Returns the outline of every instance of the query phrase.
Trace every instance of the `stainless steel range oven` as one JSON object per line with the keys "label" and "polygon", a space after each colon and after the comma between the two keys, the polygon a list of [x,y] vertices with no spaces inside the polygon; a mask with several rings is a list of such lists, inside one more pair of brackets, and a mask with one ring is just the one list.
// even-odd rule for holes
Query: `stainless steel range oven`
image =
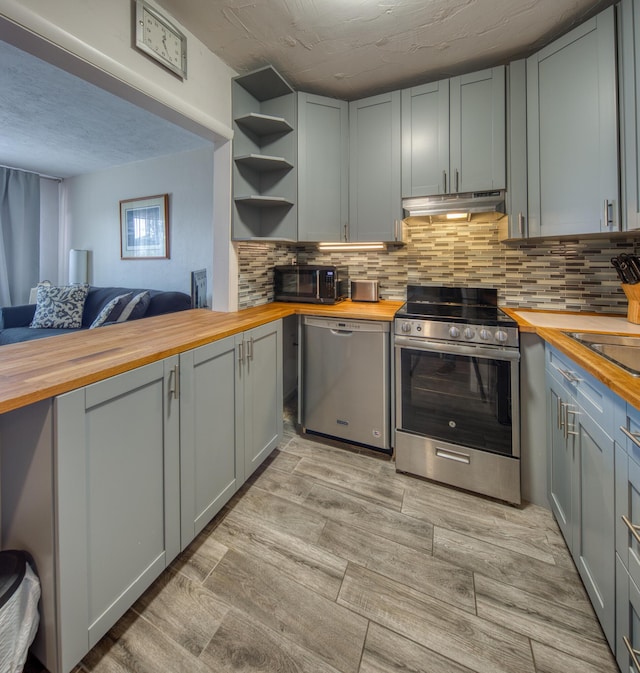
{"label": "stainless steel range oven", "polygon": [[520,504],[519,342],[517,324],[497,307],[497,290],[482,288],[453,288],[408,286],[408,302],[397,312],[395,319],[396,410],[396,469],[514,503]]}

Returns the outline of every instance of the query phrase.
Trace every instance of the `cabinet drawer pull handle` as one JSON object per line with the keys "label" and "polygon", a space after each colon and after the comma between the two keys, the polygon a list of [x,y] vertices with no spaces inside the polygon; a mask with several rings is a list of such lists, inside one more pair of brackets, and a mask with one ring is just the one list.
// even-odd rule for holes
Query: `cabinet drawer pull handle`
{"label": "cabinet drawer pull handle", "polygon": [[569,404],[566,407],[566,435],[568,440],[568,435],[572,435],[577,436],[579,433],[575,431],[575,419],[574,417],[573,430],[569,430],[569,422],[568,415],[571,414],[575,417],[577,415],[581,415],[581,412],[576,411],[569,408]]}
{"label": "cabinet drawer pull handle", "polygon": [[604,231],[612,231],[616,229],[615,222],[614,201],[605,198],[604,203]]}
{"label": "cabinet drawer pull handle", "polygon": [[348,224],[349,223],[345,223],[344,226],[344,241],[347,242],[349,241]]}
{"label": "cabinet drawer pull handle", "polygon": [[580,379],[575,376],[572,372],[558,368],[558,372],[569,382],[574,384],[579,383]]}
{"label": "cabinet drawer pull handle", "polygon": [[178,399],[180,395],[179,365],[175,365],[169,372],[169,394],[173,396],[175,400]]}
{"label": "cabinet drawer pull handle", "polygon": [[447,192],[447,174],[446,170],[443,170],[443,193],[446,194]]}
{"label": "cabinet drawer pull handle", "polygon": [[250,337],[248,341],[247,342],[247,360],[253,360],[253,337]]}
{"label": "cabinet drawer pull handle", "polygon": [[238,361],[241,365],[244,361],[244,341],[243,341],[238,344]]}
{"label": "cabinet drawer pull handle", "polygon": [[565,404],[559,396],[557,399],[557,425],[558,429],[563,429],[565,424],[563,416],[564,414]]}
{"label": "cabinet drawer pull handle", "polygon": [[522,212],[520,212],[517,219],[518,223],[518,228],[520,237],[524,237],[524,217]]}
{"label": "cabinet drawer pull handle", "polygon": [[456,193],[459,192],[459,172],[457,168],[455,171],[455,191]]}
{"label": "cabinet drawer pull handle", "polygon": [[640,662],[638,659],[638,655],[640,655],[640,651],[634,650],[627,636],[623,636],[624,643],[633,662],[635,669],[640,673]]}
{"label": "cabinet drawer pull handle", "polygon": [[640,434],[638,434],[632,433],[623,426],[620,426],[620,430],[638,447],[640,448]]}
{"label": "cabinet drawer pull handle", "polygon": [[[627,515],[622,515],[622,519],[625,524],[633,535],[637,542],[640,543],[640,526],[634,524],[625,516]],[[638,668],[639,672],[640,672],[640,667]]]}

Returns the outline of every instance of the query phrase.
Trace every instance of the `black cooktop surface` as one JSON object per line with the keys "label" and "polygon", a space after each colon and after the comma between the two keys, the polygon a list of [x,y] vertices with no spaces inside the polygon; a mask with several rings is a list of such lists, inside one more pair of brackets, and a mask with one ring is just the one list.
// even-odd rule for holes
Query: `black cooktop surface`
{"label": "black cooktop surface", "polygon": [[406,289],[408,301],[396,312],[396,317],[445,321],[487,325],[517,326],[517,323],[497,307],[497,290],[492,288],[458,288],[431,286],[410,286]]}

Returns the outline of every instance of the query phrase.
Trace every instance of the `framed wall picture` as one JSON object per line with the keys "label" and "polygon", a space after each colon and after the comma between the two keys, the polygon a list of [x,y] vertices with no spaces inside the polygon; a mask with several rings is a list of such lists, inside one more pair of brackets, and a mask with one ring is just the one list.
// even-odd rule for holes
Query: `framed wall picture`
{"label": "framed wall picture", "polygon": [[169,259],[169,251],[168,194],[120,200],[120,223],[121,259]]}

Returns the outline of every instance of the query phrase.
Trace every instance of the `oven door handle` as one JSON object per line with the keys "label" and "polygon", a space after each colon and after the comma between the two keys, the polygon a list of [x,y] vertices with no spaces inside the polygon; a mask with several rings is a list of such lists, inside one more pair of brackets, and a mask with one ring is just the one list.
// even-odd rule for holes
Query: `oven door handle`
{"label": "oven door handle", "polygon": [[516,361],[520,359],[520,354],[518,349],[505,349],[488,346],[464,343],[464,344],[439,341],[431,341],[427,339],[398,336],[396,336],[394,341],[396,348],[411,348],[415,350],[437,353],[444,353],[458,355],[466,355],[480,357],[497,360],[505,360]]}

